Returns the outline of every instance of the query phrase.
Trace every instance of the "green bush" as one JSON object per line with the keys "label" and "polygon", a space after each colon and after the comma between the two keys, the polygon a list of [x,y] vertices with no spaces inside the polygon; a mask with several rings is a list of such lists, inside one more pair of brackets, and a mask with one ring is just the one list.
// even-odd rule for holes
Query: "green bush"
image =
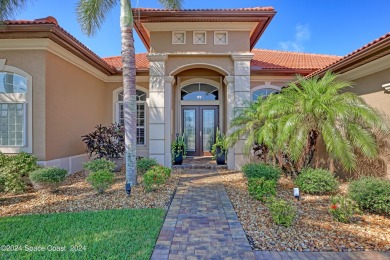
{"label": "green bush", "polygon": [[390,214],[390,180],[372,177],[364,177],[350,183],[348,192],[350,197],[363,209],[370,212],[383,214]]}
{"label": "green bush", "polygon": [[272,198],[267,204],[269,210],[271,214],[273,220],[277,225],[281,225],[286,227],[290,227],[293,223],[294,220],[296,216],[296,208],[289,202],[282,199],[280,199]]}
{"label": "green bush", "polygon": [[86,180],[90,183],[95,190],[100,194],[104,193],[104,191],[111,187],[114,182],[114,178],[115,176],[113,173],[106,170],[99,170],[101,171],[93,172],[88,176]]}
{"label": "green bush", "polygon": [[60,183],[64,181],[66,177],[67,173],[67,170],[58,168],[56,167],[50,167],[48,168],[44,168],[38,169],[34,171],[29,174],[29,177],[33,184],[36,189],[54,189],[58,187]]}
{"label": "green bush", "polygon": [[154,166],[144,174],[144,182],[145,190],[149,192],[150,191],[157,189],[161,186],[159,185],[165,184],[169,178],[170,177],[171,169],[168,168],[163,166]]}
{"label": "green bush", "polygon": [[50,167],[46,168],[42,168],[34,171],[29,174],[29,177],[32,182],[41,183],[60,183],[64,181],[66,177],[67,173],[67,170],[58,168],[56,167]]}
{"label": "green bush", "polygon": [[280,169],[269,165],[258,163],[248,163],[250,164],[245,164],[242,168],[242,170],[244,174],[248,179],[251,178],[264,178],[267,180],[273,180],[278,181],[282,173]]}
{"label": "green bush", "polygon": [[113,172],[115,167],[115,164],[112,162],[104,158],[99,158],[101,159],[96,159],[88,162],[84,164],[84,169],[88,170],[89,172],[106,171]]}
{"label": "green bush", "polygon": [[28,176],[29,173],[39,168],[37,164],[37,157],[23,152],[19,153],[19,154],[11,156],[7,156],[3,154],[0,154],[0,186],[3,186],[6,192],[11,192],[15,193],[22,192],[25,190],[26,185],[23,178]]}
{"label": "green bush", "polygon": [[295,183],[302,191],[311,194],[319,194],[331,192],[335,192],[338,188],[338,183],[337,179],[333,176],[331,172],[323,169],[317,169],[307,168],[302,170],[298,177],[296,178]]}
{"label": "green bush", "polygon": [[137,172],[139,175],[143,175],[144,174],[154,166],[155,166],[159,165],[157,161],[155,159],[151,158],[142,158],[138,160],[137,161]]}
{"label": "green bush", "polygon": [[331,197],[331,204],[329,208],[329,212],[332,216],[335,221],[346,223],[350,223],[353,216],[356,214],[360,213],[360,211],[356,202],[347,197],[343,196],[338,196],[334,197]]}
{"label": "green bush", "polygon": [[252,178],[248,179],[248,190],[250,195],[254,198],[261,201],[265,202],[268,198],[276,195],[276,188],[277,184],[275,180],[267,180],[264,178]]}

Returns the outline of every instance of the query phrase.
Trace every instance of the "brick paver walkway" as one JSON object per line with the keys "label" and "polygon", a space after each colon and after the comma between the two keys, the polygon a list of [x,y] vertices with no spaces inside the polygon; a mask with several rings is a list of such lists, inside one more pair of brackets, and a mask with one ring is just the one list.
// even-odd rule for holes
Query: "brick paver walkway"
{"label": "brick paver walkway", "polygon": [[380,252],[340,252],[336,253],[324,252],[296,252],[252,251],[248,241],[222,183],[217,181],[212,177],[220,174],[216,172],[195,170],[191,169],[191,173],[184,173],[166,217],[151,258],[152,260],[163,259],[256,259],[260,260],[265,259],[373,259],[377,260],[390,259],[390,253]]}

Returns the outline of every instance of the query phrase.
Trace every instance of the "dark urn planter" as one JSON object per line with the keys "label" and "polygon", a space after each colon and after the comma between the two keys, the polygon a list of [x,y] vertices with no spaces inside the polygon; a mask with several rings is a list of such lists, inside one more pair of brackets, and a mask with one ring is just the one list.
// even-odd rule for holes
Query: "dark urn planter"
{"label": "dark urn planter", "polygon": [[217,165],[225,165],[226,163],[226,159],[225,161],[226,155],[226,153],[221,151],[221,147],[217,146],[216,149],[216,154],[215,156]]}
{"label": "dark urn planter", "polygon": [[176,165],[182,165],[183,161],[183,152],[181,152],[178,154],[176,153],[172,155],[174,156],[173,160],[173,164]]}

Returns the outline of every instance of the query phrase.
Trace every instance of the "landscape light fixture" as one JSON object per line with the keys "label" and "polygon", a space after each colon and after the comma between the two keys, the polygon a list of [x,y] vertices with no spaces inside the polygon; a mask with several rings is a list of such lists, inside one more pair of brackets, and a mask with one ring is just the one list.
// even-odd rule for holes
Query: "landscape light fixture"
{"label": "landscape light fixture", "polygon": [[125,186],[126,193],[127,193],[130,198],[131,190],[131,183],[126,183]]}
{"label": "landscape light fixture", "polygon": [[300,197],[300,195],[299,188],[293,188],[293,193],[295,198],[299,201]]}

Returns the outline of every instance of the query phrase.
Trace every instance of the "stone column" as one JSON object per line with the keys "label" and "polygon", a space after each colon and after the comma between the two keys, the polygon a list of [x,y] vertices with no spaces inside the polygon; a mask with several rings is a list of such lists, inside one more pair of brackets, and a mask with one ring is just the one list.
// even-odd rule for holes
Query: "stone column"
{"label": "stone column", "polygon": [[[235,88],[234,83],[235,77],[233,76],[226,76],[224,80],[225,85],[226,83],[227,89],[226,101],[227,117],[227,128],[226,135],[229,135],[235,130],[229,126],[231,121],[234,117],[234,108],[233,104],[235,103]],[[235,146],[228,150],[227,161],[227,163],[228,169],[233,170],[235,169]]]}
{"label": "stone column", "polygon": [[[170,159],[170,140],[171,142],[170,125],[171,120],[170,118],[171,96],[171,87],[172,80],[168,81],[170,77],[165,77],[165,64],[169,56],[165,54],[153,54],[155,53],[146,55],[150,63],[149,76],[149,124],[148,128],[149,134],[149,158],[154,158],[161,164],[168,167],[171,167]],[[167,153],[168,149],[169,153]]]}
{"label": "stone column", "polygon": [[[228,100],[229,104],[234,104],[233,107],[234,111],[247,107],[250,101],[250,62],[253,57],[253,53],[236,53],[231,55],[234,62],[234,81],[233,86],[231,89],[231,93],[229,93],[229,86],[228,89]],[[245,157],[242,149],[245,138],[243,136],[242,139],[237,142],[234,148],[234,161],[231,163],[228,162],[229,169],[240,170],[242,165],[248,162],[249,158]],[[228,124],[235,115],[228,112]],[[230,103],[230,99],[229,95],[233,95],[234,97],[233,103]]]}

